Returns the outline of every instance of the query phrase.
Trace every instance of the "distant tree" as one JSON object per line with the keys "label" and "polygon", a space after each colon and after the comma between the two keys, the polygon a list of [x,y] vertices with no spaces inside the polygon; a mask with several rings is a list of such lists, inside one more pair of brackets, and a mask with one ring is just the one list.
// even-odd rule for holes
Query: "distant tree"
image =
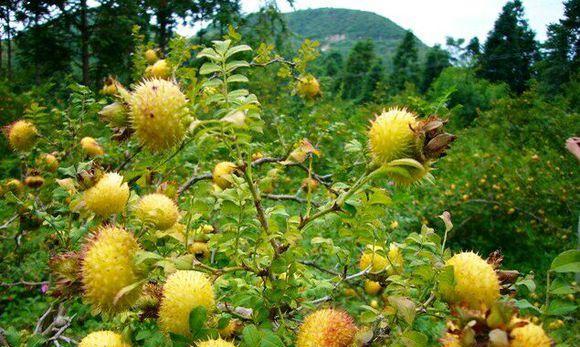
{"label": "distant tree", "polygon": [[141,31],[146,35],[150,18],[145,11],[140,5],[140,1],[136,0],[101,0],[100,6],[93,8],[91,13],[92,23],[92,27],[90,40],[91,56],[92,57],[91,72],[94,81],[98,81],[110,74],[122,79],[126,79],[130,76],[131,62],[131,54],[134,50],[134,40],[132,36],[132,30],[134,25],[138,25],[142,28]]}
{"label": "distant tree", "polygon": [[369,40],[357,42],[350,51],[344,71],[344,77],[342,82],[343,92],[343,97],[347,99],[359,99],[362,95],[367,75],[371,69],[376,60],[376,56],[373,43]]}
{"label": "distant tree", "polygon": [[451,37],[447,37],[446,44],[446,49],[450,56],[450,62],[455,66],[468,67],[476,65],[478,57],[481,53],[481,47],[479,39],[477,37],[473,37],[467,44],[464,38],[455,39]]}
{"label": "distant tree", "polygon": [[529,80],[533,74],[532,65],[538,58],[537,44],[534,38],[535,34],[530,28],[524,16],[524,9],[521,0],[514,0],[507,3],[503,8],[502,12],[496,21],[493,29],[489,34],[479,61],[481,67],[479,72],[481,76],[493,82],[506,82],[514,92],[520,93],[524,91]]}
{"label": "distant tree", "polygon": [[12,76],[12,63],[13,53],[12,55],[13,47],[12,40],[15,30],[15,14],[16,10],[21,4],[21,0],[0,0],[0,19],[2,22],[3,28],[4,29],[0,31],[1,39],[6,41],[7,50],[6,55],[6,74],[9,80]]}
{"label": "distant tree", "polygon": [[334,92],[339,91],[341,86],[342,74],[344,70],[344,60],[342,54],[338,52],[334,51],[324,56],[323,61],[322,73],[327,76],[331,78],[333,82],[330,88]]}
{"label": "distant tree", "polygon": [[541,72],[541,79],[548,92],[559,92],[563,85],[571,81],[575,74],[580,73],[580,0],[569,0],[564,3],[565,8],[564,13],[564,17],[557,23],[549,25],[547,34],[548,38],[543,46],[545,52],[545,56],[539,67]]}
{"label": "distant tree", "polygon": [[239,0],[144,0],[144,4],[148,11],[150,11],[156,20],[155,30],[158,45],[161,50],[165,50],[176,26],[180,21],[192,23],[202,20],[211,19],[215,14],[215,10],[222,10],[221,17],[223,19],[231,15],[225,13],[229,10],[239,10]]}
{"label": "distant tree", "polygon": [[384,83],[385,71],[382,61],[380,59],[376,59],[375,63],[374,63],[365,79],[364,88],[361,98],[361,102],[367,102],[372,101],[378,88]]}
{"label": "distant tree", "polygon": [[450,59],[450,53],[440,47],[440,45],[436,45],[428,51],[423,72],[423,77],[421,86],[421,90],[423,93],[426,92],[432,83],[441,73],[447,67],[451,66]]}
{"label": "distant tree", "polygon": [[416,40],[414,34],[410,31],[408,31],[398,47],[393,58],[393,70],[390,78],[391,86],[397,91],[404,89],[405,83],[411,83],[418,86],[420,81],[420,70],[418,60],[418,53]]}
{"label": "distant tree", "polygon": [[25,54],[22,55],[20,61],[24,68],[27,69],[27,65],[31,65],[34,72],[34,80],[36,84],[40,83],[41,74],[43,69],[53,70],[55,67],[62,66],[64,57],[63,52],[65,49],[58,34],[63,32],[57,30],[57,26],[51,24],[55,23],[44,24],[50,21],[63,10],[66,0],[26,0],[21,2],[20,6],[16,10],[16,18],[24,27],[22,34],[17,37],[18,45]]}

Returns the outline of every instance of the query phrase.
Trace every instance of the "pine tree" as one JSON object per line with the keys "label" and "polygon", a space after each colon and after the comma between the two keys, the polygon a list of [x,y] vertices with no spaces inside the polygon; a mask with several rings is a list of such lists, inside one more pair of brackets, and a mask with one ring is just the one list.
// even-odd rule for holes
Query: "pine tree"
{"label": "pine tree", "polygon": [[548,26],[548,38],[543,46],[545,52],[545,56],[539,67],[541,72],[541,77],[544,86],[547,92],[552,93],[560,91],[562,86],[572,80],[579,73],[580,65],[580,0],[570,0],[565,2],[564,18],[557,23],[552,24]]}
{"label": "pine tree", "polygon": [[350,52],[345,69],[343,81],[343,97],[347,99],[357,99],[361,97],[364,90],[364,86],[367,75],[375,61],[376,57],[372,41],[368,40],[357,42]]}
{"label": "pine tree", "polygon": [[534,38],[535,34],[530,28],[524,16],[524,9],[521,0],[514,0],[507,3],[495,23],[494,28],[489,34],[482,53],[479,60],[480,64],[480,75],[493,82],[506,82],[514,92],[520,93],[524,91],[528,82],[533,75],[532,65],[538,58],[537,44]]}
{"label": "pine tree", "polygon": [[393,60],[393,71],[390,77],[390,81],[393,88],[397,91],[404,89],[405,83],[411,83],[418,86],[420,81],[419,74],[420,69],[418,62],[418,53],[415,36],[411,31],[407,31],[405,36],[396,51]]}
{"label": "pine tree", "polygon": [[443,70],[451,65],[450,60],[450,56],[448,52],[440,47],[440,45],[435,45],[427,54],[424,68],[423,73],[423,78],[421,88],[422,93],[426,92],[434,80],[440,75]]}
{"label": "pine tree", "polygon": [[376,91],[383,84],[384,78],[385,73],[382,61],[380,59],[376,59],[367,76],[365,81],[363,93],[361,99],[362,102],[367,102],[372,101]]}

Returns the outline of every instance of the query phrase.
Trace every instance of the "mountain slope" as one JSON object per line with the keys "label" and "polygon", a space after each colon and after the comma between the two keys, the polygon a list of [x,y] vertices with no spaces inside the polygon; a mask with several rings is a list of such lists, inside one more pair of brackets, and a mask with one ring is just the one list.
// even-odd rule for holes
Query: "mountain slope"
{"label": "mountain slope", "polygon": [[[308,38],[320,41],[322,51],[336,50],[346,55],[352,46],[359,40],[371,39],[375,45],[376,53],[382,57],[384,62],[389,64],[397,46],[405,34],[406,30],[390,20],[375,13],[348,9],[327,8],[300,10],[284,14],[287,20],[289,29],[300,38]],[[420,56],[422,56],[428,47],[418,39],[417,40]]]}

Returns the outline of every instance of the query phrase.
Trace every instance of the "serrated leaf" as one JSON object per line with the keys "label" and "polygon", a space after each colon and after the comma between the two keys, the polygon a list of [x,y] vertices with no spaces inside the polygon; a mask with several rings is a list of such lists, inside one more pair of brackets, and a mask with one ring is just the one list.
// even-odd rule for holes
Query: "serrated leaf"
{"label": "serrated leaf", "polygon": [[246,345],[247,346],[258,346],[260,345],[261,337],[260,333],[256,327],[255,325],[248,325],[242,330],[243,341]]}

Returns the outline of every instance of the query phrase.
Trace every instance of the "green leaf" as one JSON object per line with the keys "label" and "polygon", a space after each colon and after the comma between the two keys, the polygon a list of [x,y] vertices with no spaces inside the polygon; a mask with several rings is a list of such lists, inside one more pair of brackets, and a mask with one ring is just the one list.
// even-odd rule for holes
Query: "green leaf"
{"label": "green leaf", "polygon": [[220,61],[221,59],[220,55],[212,48],[204,48],[202,51],[197,54],[197,57],[198,59],[203,58],[208,58],[215,61]]}
{"label": "green leaf", "polygon": [[249,67],[249,63],[245,61],[241,60],[234,60],[236,61],[232,61],[226,64],[226,71],[229,73],[239,68],[245,67]]}
{"label": "green leaf", "polygon": [[246,76],[239,74],[235,74],[227,78],[227,82],[230,83],[238,82],[243,83],[249,82],[249,80]]}
{"label": "green leaf", "polygon": [[547,315],[557,316],[564,315],[574,312],[577,308],[577,305],[573,302],[556,299],[556,300],[551,301],[546,312]]}
{"label": "green leaf", "polygon": [[403,332],[402,341],[404,346],[409,347],[420,347],[427,346],[428,341],[428,337],[422,333],[415,331],[408,331],[404,333]]}
{"label": "green leaf", "polygon": [[237,45],[239,46],[235,46],[227,50],[225,57],[226,59],[237,53],[247,51],[251,51],[252,49],[250,46],[246,45]]}
{"label": "green leaf", "polygon": [[439,292],[449,293],[452,292],[455,285],[456,284],[454,276],[454,269],[452,265],[448,265],[443,268],[438,277],[438,286]]}
{"label": "green leaf", "polygon": [[387,298],[391,305],[396,308],[398,316],[402,318],[407,324],[411,325],[414,320],[416,312],[416,305],[412,301],[407,298],[398,296],[391,296]]}
{"label": "green leaf", "polygon": [[199,337],[203,332],[204,323],[206,322],[207,318],[207,309],[203,306],[198,306],[191,310],[189,317],[189,328],[191,333],[194,338]]}
{"label": "green leaf", "polygon": [[285,346],[281,339],[271,331],[263,330],[264,335],[261,342],[260,347],[283,347]]}
{"label": "green leaf", "polygon": [[239,90],[235,90],[229,93],[228,94],[228,98],[232,99],[236,99],[247,95],[249,94],[249,91],[245,89],[237,89]]}
{"label": "green leaf", "polygon": [[215,63],[207,62],[202,65],[199,71],[200,74],[203,75],[207,75],[215,72],[220,71],[221,68],[216,64]]}
{"label": "green leaf", "polygon": [[580,250],[569,250],[563,252],[556,257],[553,261],[551,265],[550,270],[555,272],[564,273],[569,272],[576,273],[580,272]]}
{"label": "green leaf", "polygon": [[258,330],[255,325],[249,325],[244,328],[242,332],[243,340],[246,346],[260,346],[261,336],[260,332]]}
{"label": "green leaf", "polygon": [[120,290],[117,293],[113,301],[113,304],[117,304],[117,302],[123,298],[126,295],[136,289],[141,287],[141,285],[147,280],[142,280],[137,282],[136,282],[124,287]]}

